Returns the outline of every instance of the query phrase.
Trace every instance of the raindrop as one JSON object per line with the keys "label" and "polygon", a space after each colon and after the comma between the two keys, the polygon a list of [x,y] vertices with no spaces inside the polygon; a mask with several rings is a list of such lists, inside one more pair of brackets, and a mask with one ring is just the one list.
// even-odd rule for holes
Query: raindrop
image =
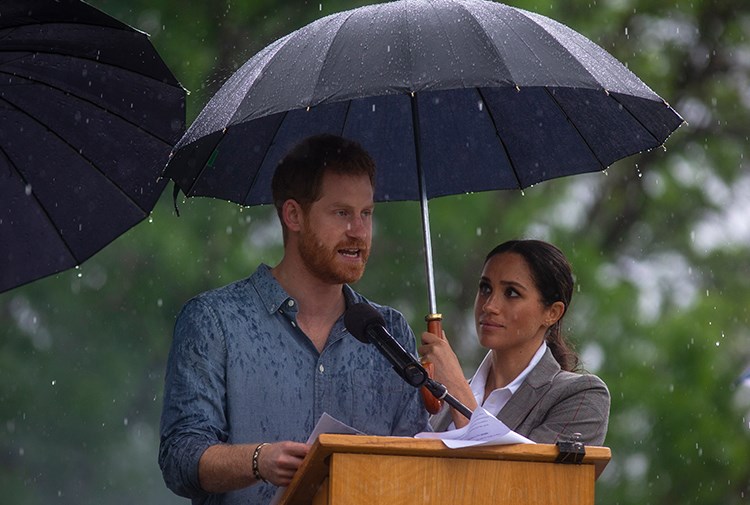
{"label": "raindrop", "polygon": [[124,426],[128,426],[128,418],[124,418],[123,423]]}
{"label": "raindrop", "polygon": [[373,102],[372,108],[372,112],[375,112],[376,108],[376,106]]}
{"label": "raindrop", "polygon": [[56,384],[56,380],[52,380],[51,383],[52,386],[55,386]]}
{"label": "raindrop", "polygon": [[482,229],[481,227],[477,227],[476,230],[476,236],[479,237],[482,235]]}
{"label": "raindrop", "polygon": [[25,192],[26,196],[30,196],[32,192],[32,188],[31,184],[26,184],[25,188]]}
{"label": "raindrop", "polygon": [[480,112],[483,111],[483,102],[480,100],[478,103],[478,108]]}
{"label": "raindrop", "polygon": [[319,4],[319,11],[322,11],[322,4],[323,3]]}
{"label": "raindrop", "polygon": [[157,301],[157,305],[158,307],[162,307],[163,305],[163,301],[160,297]]}
{"label": "raindrop", "polygon": [[153,217],[151,216],[149,216],[148,223],[153,223]]}

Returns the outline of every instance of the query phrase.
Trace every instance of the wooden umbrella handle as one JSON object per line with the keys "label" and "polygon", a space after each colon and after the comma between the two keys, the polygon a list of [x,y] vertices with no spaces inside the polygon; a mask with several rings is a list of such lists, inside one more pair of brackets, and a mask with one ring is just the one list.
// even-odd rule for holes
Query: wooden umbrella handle
{"label": "wooden umbrella handle", "polygon": [[[433,415],[439,412],[443,404],[443,400],[437,399],[425,386],[421,386],[421,391],[422,397],[427,411]],[[427,322],[427,331],[436,335],[441,338],[443,334],[442,329],[442,314],[430,314],[425,317],[425,321]],[[434,373],[434,366],[431,362],[423,360],[421,363],[427,372],[429,377],[432,378]]]}

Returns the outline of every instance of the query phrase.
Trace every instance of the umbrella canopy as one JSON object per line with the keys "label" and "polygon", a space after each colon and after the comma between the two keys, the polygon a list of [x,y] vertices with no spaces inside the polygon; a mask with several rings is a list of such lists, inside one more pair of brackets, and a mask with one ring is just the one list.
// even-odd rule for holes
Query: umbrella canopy
{"label": "umbrella canopy", "polygon": [[147,35],[122,23],[79,0],[4,0],[0,6],[0,292],[79,264],[147,216],[153,208],[166,182],[158,180],[172,146],[184,132],[185,112],[185,92],[151,45]]}
{"label": "umbrella canopy", "polygon": [[526,187],[544,180],[574,174],[602,170],[620,158],[661,145],[683,120],[667,103],[607,52],[570,28],[543,16],[486,0],[402,0],[359,8],[322,18],[274,42],[245,63],[214,96],[176,146],[165,172],[187,196],[213,196],[246,205],[271,203],[271,176],[280,157],[299,140],[314,133],[333,133],[358,141],[372,154],[378,167],[375,198],[379,201],[421,200],[423,210],[431,313],[435,311],[427,199],[450,194]]}

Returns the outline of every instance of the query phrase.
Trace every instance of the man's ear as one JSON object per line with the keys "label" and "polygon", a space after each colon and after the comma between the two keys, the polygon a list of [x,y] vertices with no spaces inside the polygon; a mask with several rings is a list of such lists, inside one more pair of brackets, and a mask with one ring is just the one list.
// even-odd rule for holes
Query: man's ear
{"label": "man's ear", "polygon": [[287,199],[282,206],[282,218],[286,228],[292,231],[299,231],[303,217],[303,212],[301,207],[298,202],[292,199]]}

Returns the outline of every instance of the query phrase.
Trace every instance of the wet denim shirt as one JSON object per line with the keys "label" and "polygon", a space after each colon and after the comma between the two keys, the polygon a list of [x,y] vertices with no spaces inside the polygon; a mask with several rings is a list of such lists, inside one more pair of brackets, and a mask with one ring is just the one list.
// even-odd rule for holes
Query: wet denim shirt
{"label": "wet denim shirt", "polygon": [[[321,354],[296,324],[297,302],[285,292],[272,275],[268,265],[260,265],[251,277],[197,296],[184,306],[177,319],[166,371],[159,460],[165,482],[170,489],[201,504],[268,503],[276,489],[273,485],[261,483],[233,492],[211,495],[199,488],[198,463],[202,454],[209,446],[222,443],[239,444],[289,440],[305,442],[323,412],[369,435],[411,436],[421,431],[429,430],[426,413],[419,391],[402,380],[374,346],[361,343],[345,329],[342,317],[335,323]],[[416,340],[403,316],[394,309],[372,303],[345,285],[343,290],[348,305],[366,300],[381,312],[392,335],[408,350],[416,355]]]}

